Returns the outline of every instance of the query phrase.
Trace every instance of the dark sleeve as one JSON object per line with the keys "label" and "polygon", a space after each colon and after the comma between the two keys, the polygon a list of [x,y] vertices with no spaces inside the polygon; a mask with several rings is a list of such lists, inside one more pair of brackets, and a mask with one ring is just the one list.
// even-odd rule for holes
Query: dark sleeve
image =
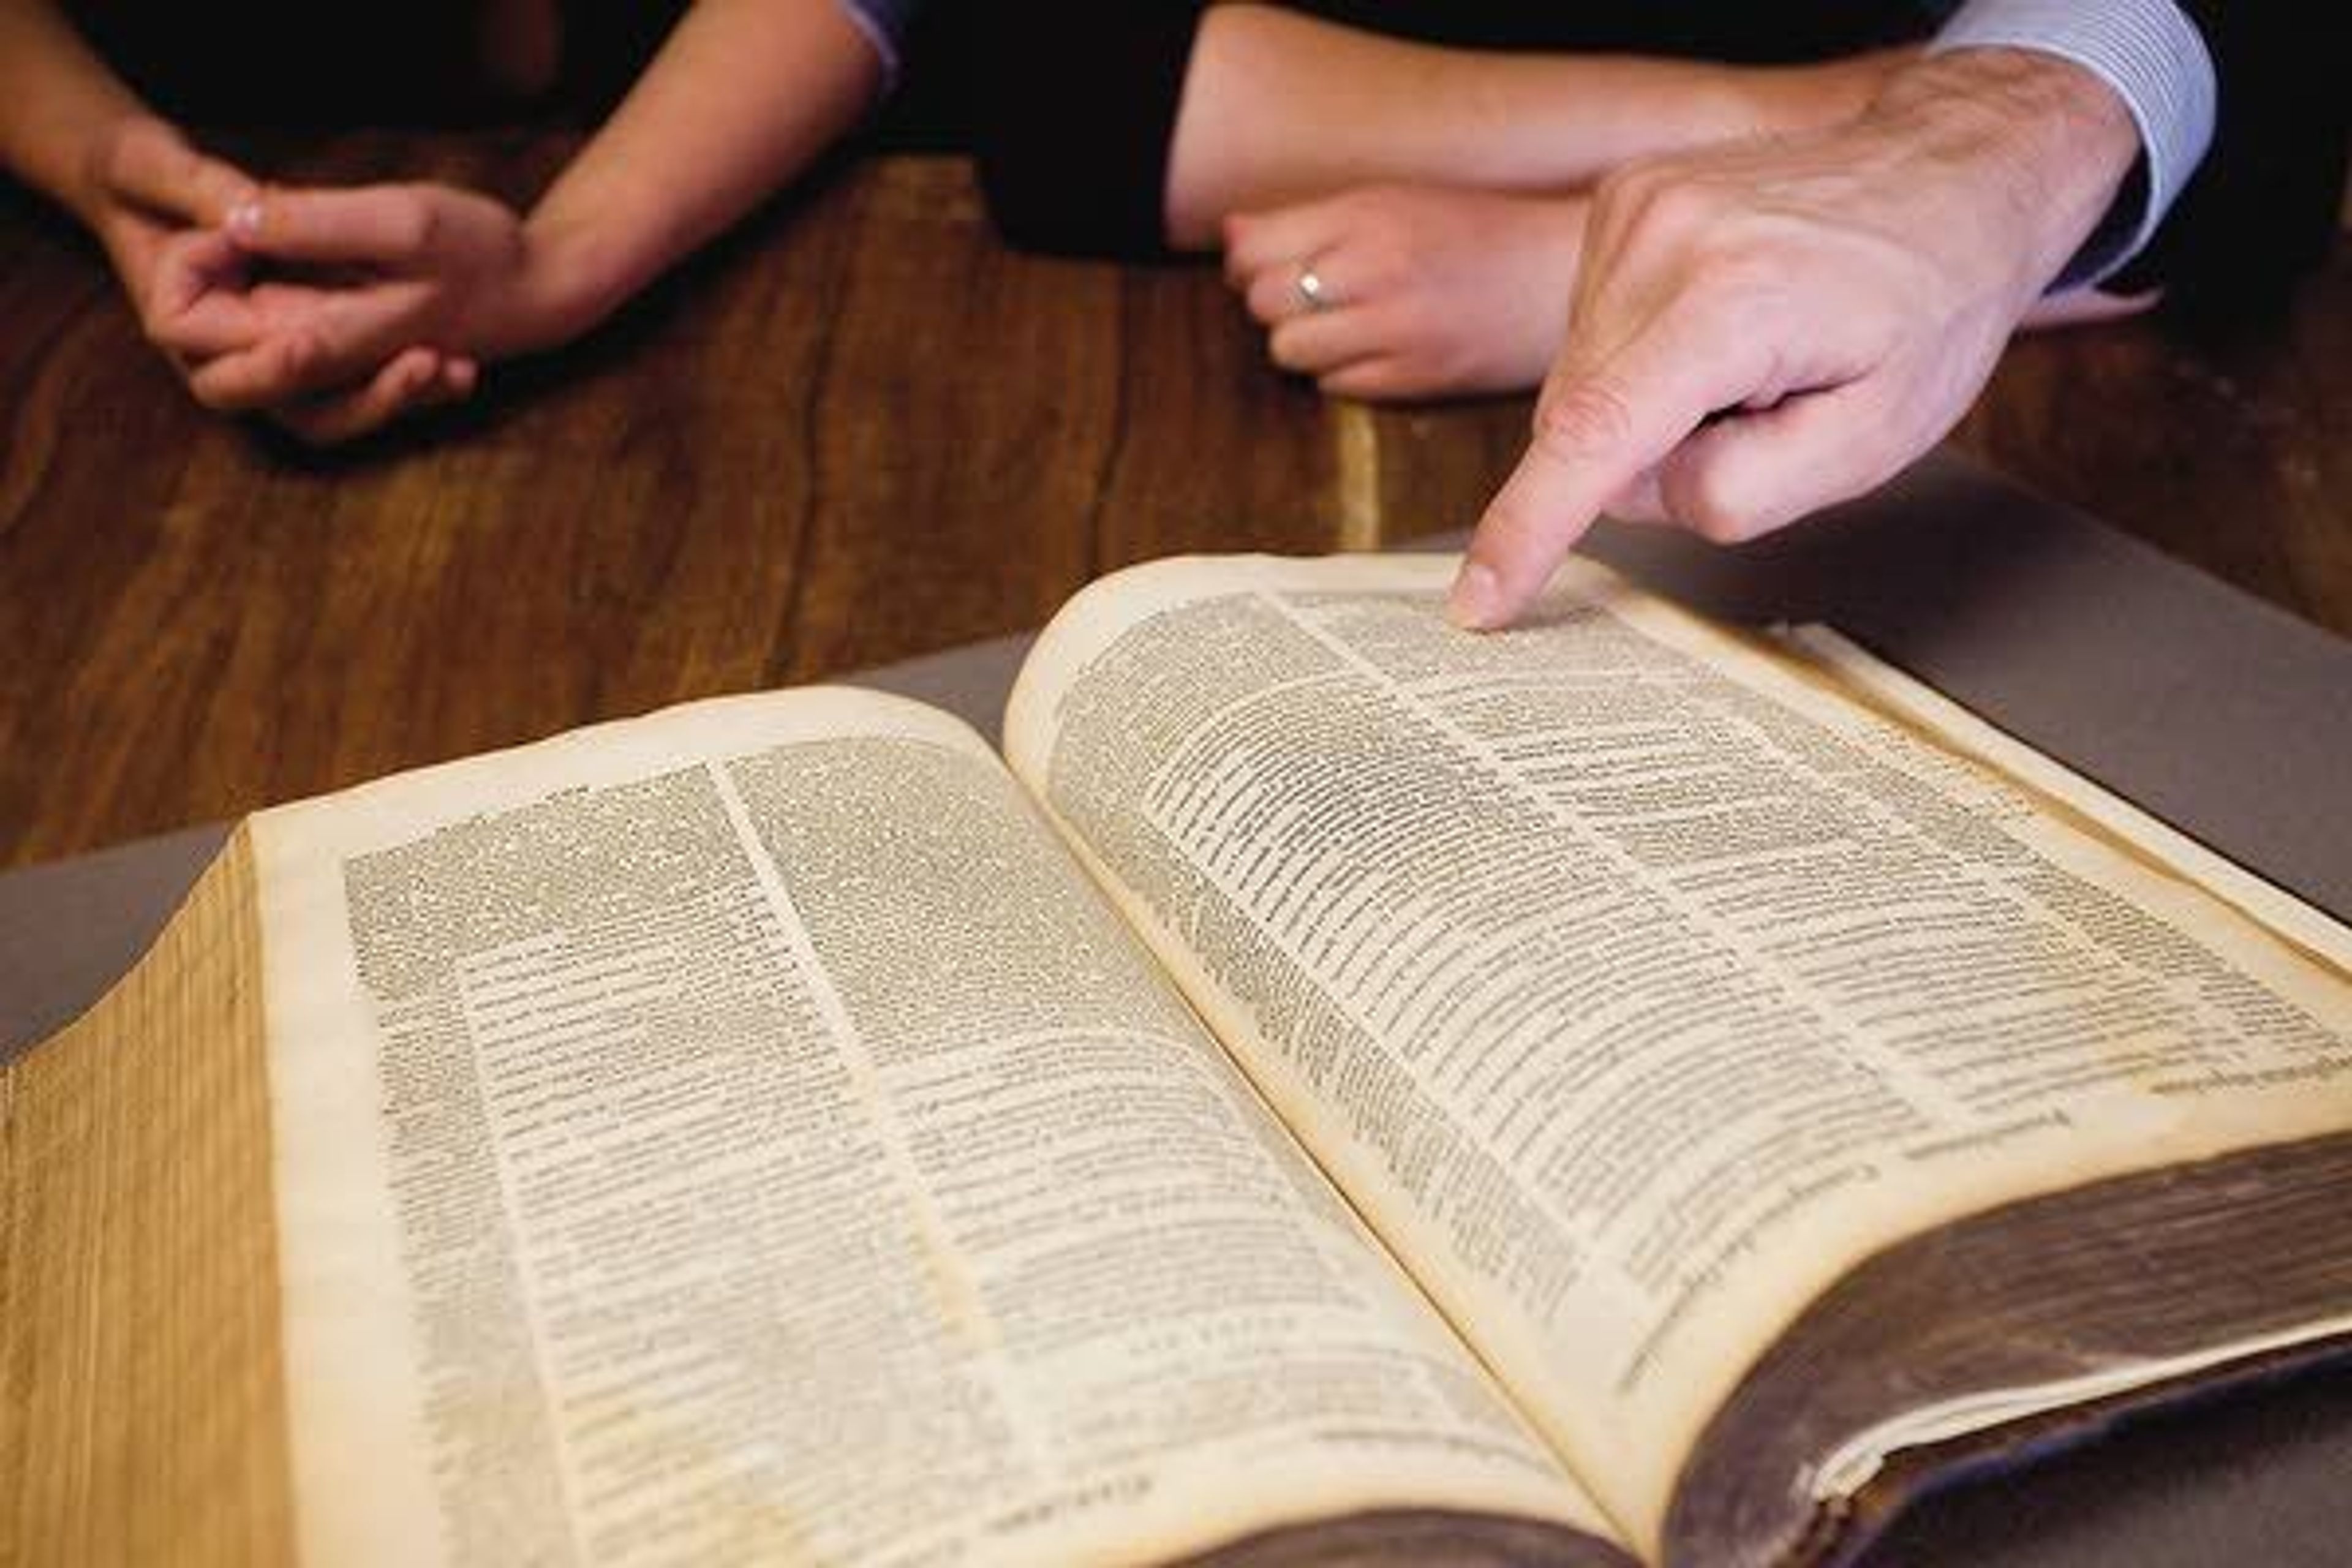
{"label": "dark sleeve", "polygon": [[2346,174],[2347,128],[2352,130],[2352,47],[2333,7],[2305,8],[2279,0],[2179,0],[2201,32],[2214,60],[2219,90],[2216,132],[2209,153],[2147,248],[2105,286],[2125,292],[2162,285],[2175,311],[2204,319],[2265,315],[2283,306],[2295,279],[2323,260],[2334,242]]}
{"label": "dark sleeve", "polygon": [[1166,255],[1162,207],[1170,151],[1184,78],[1205,0],[992,0],[979,26],[974,139],[982,184],[992,216],[1006,239],[1018,247],[1063,254],[1143,258]]}
{"label": "dark sleeve", "polygon": [[[1164,257],[1163,206],[1171,138],[1195,37],[1209,0],[993,0],[975,9],[974,143],[990,209],[1004,237],[1016,246],[1066,254],[1143,258]],[[1761,62],[1811,59],[1915,37],[1926,25],[1924,10],[1887,0],[1782,0],[1766,8],[1747,0],[1286,0],[1287,6],[1327,21],[1455,48],[1626,52]]]}

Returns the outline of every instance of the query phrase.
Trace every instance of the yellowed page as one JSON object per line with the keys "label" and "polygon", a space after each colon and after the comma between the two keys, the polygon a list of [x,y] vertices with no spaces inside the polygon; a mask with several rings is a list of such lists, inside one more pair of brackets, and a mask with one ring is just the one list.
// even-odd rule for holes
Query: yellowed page
{"label": "yellowed page", "polygon": [[1074,600],[1033,655],[1007,716],[1007,754],[1277,1108],[1636,1540],[1653,1554],[1678,1463],[1740,1372],[1811,1298],[1847,1267],[1893,1239],[2016,1196],[2137,1168],[2352,1125],[2352,994],[2339,967],[2311,959],[2221,903],[2063,822],[2017,789],[1832,691],[1817,674],[1641,595],[1597,568],[1572,567],[1528,629],[1475,639],[1442,623],[1447,559],[1172,561],[1125,573]]}
{"label": "yellowed page", "polygon": [[1247,1087],[975,736],[947,717],[892,698],[815,691],[702,705],[398,779],[257,818],[296,1489],[303,1559],[313,1563],[1021,1563],[1150,1562],[1255,1529],[1378,1505],[1476,1509],[1598,1525],[1600,1516]]}

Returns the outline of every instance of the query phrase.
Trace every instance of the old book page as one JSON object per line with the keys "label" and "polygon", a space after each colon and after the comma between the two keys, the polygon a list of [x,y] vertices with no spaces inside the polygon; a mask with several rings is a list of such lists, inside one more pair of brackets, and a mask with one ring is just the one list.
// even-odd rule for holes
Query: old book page
{"label": "old book page", "polygon": [[1261,1528],[1383,1505],[1496,1511],[1604,1529],[1598,1513],[1265,1109],[977,738],[951,719],[892,698],[823,690],[702,704],[264,815],[252,825],[262,891],[293,1464],[304,1560],[320,1563],[1030,1563],[1157,1561]]}
{"label": "old book page", "polygon": [[2014,1197],[2160,1163],[2352,1126],[2352,992],[2339,965],[2295,945],[1985,770],[1834,692],[1819,674],[1700,623],[1580,563],[1529,628],[1482,638],[1453,632],[1438,613],[1449,560],[1169,562],[1122,574],[1074,600],[1034,653],[1007,715],[1007,752],[1277,1108],[1653,1557],[1677,1468],[1704,1421],[1763,1346],[1839,1272],[1897,1237]]}

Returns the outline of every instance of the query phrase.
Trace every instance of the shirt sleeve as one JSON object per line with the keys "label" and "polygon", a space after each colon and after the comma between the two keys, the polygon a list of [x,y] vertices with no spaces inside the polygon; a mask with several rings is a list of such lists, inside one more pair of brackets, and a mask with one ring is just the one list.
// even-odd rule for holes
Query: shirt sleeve
{"label": "shirt sleeve", "polygon": [[2214,63],[2200,30],[2171,0],[1969,0],[1937,34],[1930,52],[1991,47],[2024,48],[2065,58],[2104,79],[2123,100],[2141,138],[2142,155],[2108,215],[2053,284],[2053,289],[2094,284],[2116,271],[2145,247],[2210,145],[2216,122],[2218,90]]}
{"label": "shirt sleeve", "polygon": [[872,44],[882,65],[885,92],[896,85],[901,73],[901,48],[919,0],[835,0],[845,16]]}

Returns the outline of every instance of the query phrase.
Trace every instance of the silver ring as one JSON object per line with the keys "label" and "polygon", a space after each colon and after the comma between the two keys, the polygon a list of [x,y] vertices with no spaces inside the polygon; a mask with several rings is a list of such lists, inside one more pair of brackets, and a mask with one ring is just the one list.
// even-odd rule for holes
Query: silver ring
{"label": "silver ring", "polygon": [[1292,282],[1293,290],[1303,310],[1308,312],[1321,312],[1334,308],[1339,302],[1336,293],[1310,260],[1297,263]]}

